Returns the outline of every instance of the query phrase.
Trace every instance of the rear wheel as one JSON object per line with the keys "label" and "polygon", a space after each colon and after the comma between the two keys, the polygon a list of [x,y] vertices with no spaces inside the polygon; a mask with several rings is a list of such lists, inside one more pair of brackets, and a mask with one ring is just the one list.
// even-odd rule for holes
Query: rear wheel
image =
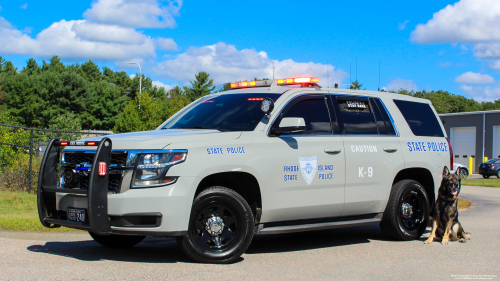
{"label": "rear wheel", "polygon": [[179,245],[186,255],[197,261],[207,263],[230,263],[238,259],[246,250],[252,241],[254,220],[251,208],[242,196],[233,190],[223,187],[210,187],[199,194],[195,199],[193,203],[188,231],[187,235],[177,238]]}
{"label": "rear wheel", "polygon": [[499,177],[500,179],[500,170],[498,170],[496,175],[498,179]]}
{"label": "rear wheel", "polygon": [[113,248],[127,248],[132,247],[141,242],[145,237],[146,236],[141,236],[119,235],[115,235],[117,234],[109,235],[99,235],[89,231],[90,236],[98,243],[106,247]]}
{"label": "rear wheel", "polygon": [[462,168],[459,170],[459,173],[462,179],[466,179],[467,178],[469,173],[468,172],[466,169]]}
{"label": "rear wheel", "polygon": [[419,239],[424,232],[426,228],[429,217],[429,201],[425,190],[421,184],[413,180],[403,180],[393,185],[388,203],[381,222],[380,226],[383,233],[395,240],[414,240]]}

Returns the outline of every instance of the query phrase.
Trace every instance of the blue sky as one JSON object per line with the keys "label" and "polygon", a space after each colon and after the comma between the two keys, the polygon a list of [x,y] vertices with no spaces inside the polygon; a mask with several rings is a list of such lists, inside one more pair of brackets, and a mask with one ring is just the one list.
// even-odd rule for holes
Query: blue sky
{"label": "blue sky", "polygon": [[379,61],[381,65],[380,87],[392,90],[403,88],[409,90],[445,90],[481,101],[500,99],[500,30],[500,0],[422,1],[200,1],[114,0],[78,1],[0,1],[0,55],[10,60],[21,70],[26,64],[26,60],[33,57],[40,63],[56,54],[66,63],[93,61],[103,66],[133,74],[137,72],[137,66],[125,64],[130,61],[140,62],[144,74],[152,78],[155,84],[169,88],[175,85],[187,85],[197,71],[209,72],[218,87],[227,82],[258,78],[272,78],[273,64],[276,78],[300,76],[318,76],[323,87],[337,83],[344,85],[357,78],[367,90],[377,90],[379,83]]}

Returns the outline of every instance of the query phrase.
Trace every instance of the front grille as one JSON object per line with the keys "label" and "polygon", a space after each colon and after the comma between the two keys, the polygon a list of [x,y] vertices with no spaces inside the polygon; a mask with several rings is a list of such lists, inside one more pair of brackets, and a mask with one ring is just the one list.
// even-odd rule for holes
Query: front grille
{"label": "front grille", "polygon": [[[108,191],[119,191],[120,185],[121,185],[122,175],[120,174],[111,174],[109,175],[108,186]],[[89,185],[89,180],[90,176],[86,176],[80,175],[79,178],[80,188],[83,189],[88,189]]]}
{"label": "front grille", "polygon": [[[66,163],[77,164],[84,163],[82,162],[92,163],[95,153],[74,152],[76,153],[66,153],[64,154],[64,158]],[[124,165],[126,165],[127,157],[127,153],[112,153],[111,160],[111,164]]]}

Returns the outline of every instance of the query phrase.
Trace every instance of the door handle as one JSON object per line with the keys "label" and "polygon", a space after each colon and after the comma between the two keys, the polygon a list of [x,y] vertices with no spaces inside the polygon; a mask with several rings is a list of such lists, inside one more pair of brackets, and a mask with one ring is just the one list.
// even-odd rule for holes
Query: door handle
{"label": "door handle", "polygon": [[341,152],[341,148],[327,148],[323,150],[325,151],[323,152],[330,154],[337,154]]}
{"label": "door handle", "polygon": [[393,147],[386,147],[382,149],[387,152],[392,153],[397,151],[397,148]]}

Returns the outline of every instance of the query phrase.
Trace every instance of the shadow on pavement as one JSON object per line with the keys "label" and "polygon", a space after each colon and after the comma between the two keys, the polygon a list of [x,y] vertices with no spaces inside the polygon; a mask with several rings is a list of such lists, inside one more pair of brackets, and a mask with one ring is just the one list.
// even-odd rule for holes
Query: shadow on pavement
{"label": "shadow on pavement", "polygon": [[106,260],[130,262],[157,263],[193,262],[188,257],[184,255],[173,238],[165,238],[147,237],[144,241],[131,248],[119,249],[107,248],[100,245],[92,240],[86,241],[64,242],[48,242],[43,245],[34,245],[27,247],[28,250],[33,252],[44,253],[73,258],[85,261],[93,261]]}
{"label": "shadow on pavement", "polygon": [[248,254],[273,253],[299,251],[323,248],[334,247],[356,244],[370,243],[370,240],[386,240],[378,225],[363,226],[316,231],[271,235],[255,235],[252,243],[246,253]]}
{"label": "shadow on pavement", "polygon": [[[92,261],[107,260],[131,262],[158,263],[193,262],[182,252],[173,238],[148,237],[142,242],[134,247],[125,249],[118,249],[106,248],[91,240],[87,241],[63,242],[48,242],[44,245],[32,245],[27,248],[29,251],[49,254],[73,258],[86,261]],[[272,235],[256,235],[253,240],[246,254],[276,253],[308,250],[343,246],[357,244],[368,243],[372,240],[388,241],[382,233],[378,225],[372,225],[368,226],[364,226],[317,231]]]}

